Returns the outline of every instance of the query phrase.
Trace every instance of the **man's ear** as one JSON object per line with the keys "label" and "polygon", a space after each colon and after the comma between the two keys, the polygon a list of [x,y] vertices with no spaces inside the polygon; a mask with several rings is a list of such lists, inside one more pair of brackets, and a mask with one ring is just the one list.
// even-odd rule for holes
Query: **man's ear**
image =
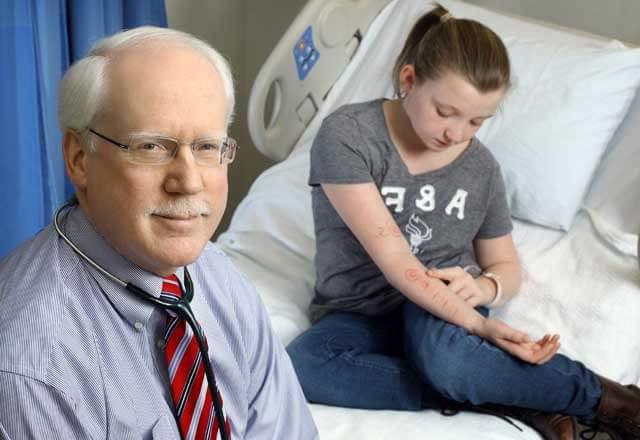
{"label": "man's ear", "polygon": [[86,188],[87,176],[87,155],[91,153],[86,151],[82,144],[82,137],[78,132],[71,130],[67,130],[64,135],[63,140],[63,153],[66,172],[78,192],[84,192]]}
{"label": "man's ear", "polygon": [[399,73],[400,96],[405,97],[408,93],[414,86],[417,80],[414,65],[410,64],[405,64],[401,69]]}

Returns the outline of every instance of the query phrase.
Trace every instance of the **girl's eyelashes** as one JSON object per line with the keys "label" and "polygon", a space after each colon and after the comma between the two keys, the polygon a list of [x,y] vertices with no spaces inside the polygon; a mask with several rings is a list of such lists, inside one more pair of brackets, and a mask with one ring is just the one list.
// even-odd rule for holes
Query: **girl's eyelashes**
{"label": "girl's eyelashes", "polygon": [[[440,108],[439,107],[435,107],[437,115],[443,118],[448,118],[454,116],[454,115],[455,114],[444,111]],[[469,121],[470,125],[474,126],[475,127],[480,127],[483,123],[485,119],[475,119]]]}

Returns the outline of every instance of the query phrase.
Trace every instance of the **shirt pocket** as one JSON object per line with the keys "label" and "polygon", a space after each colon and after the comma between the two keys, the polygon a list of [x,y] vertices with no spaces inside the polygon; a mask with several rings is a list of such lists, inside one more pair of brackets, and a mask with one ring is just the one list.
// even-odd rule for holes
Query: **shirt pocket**
{"label": "shirt pocket", "polygon": [[174,420],[166,415],[161,416],[152,427],[151,438],[153,440],[175,440],[180,438],[180,435],[177,430],[177,427]]}

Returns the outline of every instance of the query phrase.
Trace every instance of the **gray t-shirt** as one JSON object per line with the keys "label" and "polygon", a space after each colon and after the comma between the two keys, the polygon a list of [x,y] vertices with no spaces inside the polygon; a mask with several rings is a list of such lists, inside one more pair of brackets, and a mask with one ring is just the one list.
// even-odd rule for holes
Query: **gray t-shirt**
{"label": "gray t-shirt", "polygon": [[[464,152],[451,163],[437,170],[415,175],[410,173],[390,138],[383,112],[383,99],[343,106],[325,119],[312,145],[309,183],[312,187],[312,203],[317,251],[315,261],[317,276],[314,299],[311,305],[312,319],[317,319],[331,310],[346,310],[371,315],[385,314],[404,301],[404,296],[390,284],[328,200],[320,184],[344,184],[373,182],[416,257],[427,267],[445,268],[455,266],[472,267],[471,273],[476,276],[480,273],[473,251],[473,239],[499,237],[511,232],[512,224],[500,167],[490,151],[475,138]],[[383,238],[388,231],[380,223],[380,234]]]}

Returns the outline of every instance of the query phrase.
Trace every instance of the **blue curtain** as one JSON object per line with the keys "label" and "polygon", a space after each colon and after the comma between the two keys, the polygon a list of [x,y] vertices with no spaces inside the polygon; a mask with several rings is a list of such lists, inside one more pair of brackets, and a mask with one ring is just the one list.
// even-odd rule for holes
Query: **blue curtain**
{"label": "blue curtain", "polygon": [[0,259],[19,244],[50,223],[57,207],[74,192],[65,176],[61,150],[61,136],[57,121],[58,83],[67,67],[76,60],[84,56],[96,40],[120,30],[147,24],[166,27],[167,23],[164,0],[0,0],[0,208],[2,215],[0,222]]}

